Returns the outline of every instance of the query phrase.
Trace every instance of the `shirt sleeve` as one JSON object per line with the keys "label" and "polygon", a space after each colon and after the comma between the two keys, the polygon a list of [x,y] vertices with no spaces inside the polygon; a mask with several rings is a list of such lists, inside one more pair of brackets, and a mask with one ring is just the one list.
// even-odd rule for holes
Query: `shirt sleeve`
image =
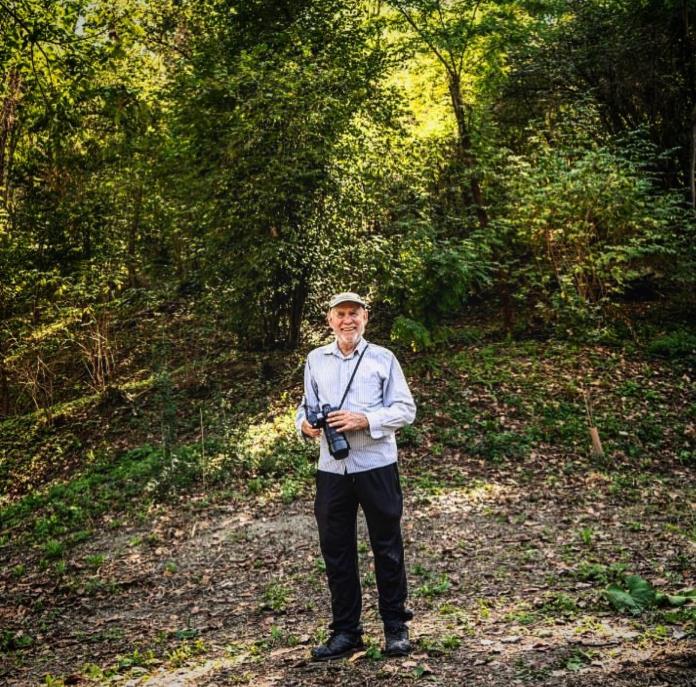
{"label": "shirt sleeve", "polygon": [[295,420],[295,425],[297,433],[300,438],[308,438],[302,431],[302,424],[306,417],[305,406],[314,408],[318,408],[319,402],[316,384],[313,380],[309,363],[309,359],[306,360],[304,371],[304,393],[301,402],[296,411]]}
{"label": "shirt sleeve", "polygon": [[368,420],[370,436],[374,439],[379,439],[392,432],[413,422],[416,414],[416,406],[401,367],[396,358],[392,354],[389,374],[383,386],[383,408],[365,414]]}

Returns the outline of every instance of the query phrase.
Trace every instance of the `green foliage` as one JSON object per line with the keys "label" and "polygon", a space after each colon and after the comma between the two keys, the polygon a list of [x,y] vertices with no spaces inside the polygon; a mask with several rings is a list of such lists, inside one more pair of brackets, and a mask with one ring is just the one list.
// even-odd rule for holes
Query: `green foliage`
{"label": "green foliage", "polygon": [[589,0],[581,3],[552,2],[534,3],[533,21],[525,26],[528,39],[512,44],[508,54],[511,79],[507,82],[500,105],[505,109],[503,120],[508,128],[517,129],[526,119],[553,118],[589,95],[596,104],[603,129],[614,135],[643,127],[652,142],[668,154],[659,162],[659,170],[668,187],[680,186],[688,176],[691,122],[694,98],[689,89],[696,62],[693,3],[662,2],[658,0],[630,3],[619,0]]}
{"label": "green foliage", "polygon": [[436,337],[436,326],[459,313],[467,301],[492,283],[493,265],[490,259],[490,247],[483,236],[475,236],[470,239],[460,240],[440,238],[430,229],[416,226],[415,231],[400,248],[400,264],[390,283],[383,288],[388,298],[399,304],[408,316],[397,316],[392,328],[391,338],[418,351],[426,350],[432,346]]}
{"label": "green foliage", "polygon": [[646,348],[647,352],[652,355],[670,358],[683,358],[688,359],[696,356],[696,334],[689,331],[681,330],[676,331],[653,338],[648,344]]}
{"label": "green foliage", "polygon": [[[686,176],[693,62],[692,7],[679,16],[674,4],[655,6],[589,2],[570,9],[559,3],[398,0],[375,7],[332,0],[290,1],[280,14],[270,0],[231,10],[227,0],[156,4],[126,0],[117,14],[102,0],[83,7],[64,0],[41,4],[32,0],[0,15],[3,119],[0,134],[0,320],[0,409],[4,415],[31,402],[45,412],[53,405],[57,359],[79,348],[93,387],[102,394],[116,371],[113,342],[95,351],[104,333],[98,310],[122,296],[135,299],[152,290],[193,295],[247,348],[295,347],[303,324],[317,317],[329,290],[342,286],[363,287],[398,315],[393,337],[422,351],[439,338],[435,329],[482,293],[537,308],[546,323],[592,319],[600,308],[641,284],[689,288],[693,283],[693,223],[679,190]],[[59,351],[34,351],[31,339],[42,327],[69,321]],[[626,133],[641,127],[659,150]],[[438,73],[433,89],[419,85]]]}
{"label": "green foliage", "polygon": [[647,609],[655,605],[656,599],[656,592],[650,583],[636,575],[626,576],[624,585],[620,586],[615,584],[611,585],[606,589],[605,593],[608,599],[614,608],[619,611],[629,610],[633,615],[638,615]]}
{"label": "green foliage", "polygon": [[582,581],[595,581],[606,585],[610,581],[618,581],[623,578],[623,574],[627,566],[622,563],[613,563],[607,566],[599,563],[591,563],[583,560],[577,567],[574,574]]}
{"label": "green foliage", "polygon": [[486,244],[479,235],[469,239],[457,242],[446,240],[435,242],[425,257],[423,268],[414,287],[414,293],[407,306],[411,312],[423,318],[427,325],[431,325],[459,311],[464,302],[477,291],[491,283],[492,265],[487,259]]}
{"label": "green foliage", "polygon": [[64,547],[62,542],[52,539],[44,544],[44,553],[47,559],[56,559],[61,558],[64,552]]}
{"label": "green foliage", "polygon": [[44,678],[43,684],[47,687],[65,687],[65,683],[63,679],[59,678],[56,678],[50,674],[46,674]]}
{"label": "green foliage", "polygon": [[269,644],[272,646],[286,646],[291,647],[299,645],[299,639],[295,634],[289,633],[282,628],[276,625],[272,625],[270,632],[270,637]]}
{"label": "green foliage", "polygon": [[639,615],[660,605],[679,607],[696,598],[696,590],[690,590],[678,595],[671,595],[656,591],[650,583],[638,575],[630,575],[625,577],[622,584],[610,584],[605,591],[606,597],[615,610],[622,612],[627,611],[634,615]]}
{"label": "green foliage", "polygon": [[127,655],[118,656],[115,667],[116,671],[128,670],[134,667],[147,667],[154,663],[157,660],[152,650],[142,650],[137,648]]}
{"label": "green foliage", "polygon": [[294,408],[289,406],[278,410],[269,421],[264,414],[258,421],[249,420],[242,426],[234,425],[226,429],[225,441],[220,447],[220,451],[209,459],[209,473],[212,478],[230,473],[251,476],[257,480],[285,478],[282,488],[286,499],[299,493],[300,483],[310,477],[313,473],[317,450],[316,446],[297,437],[294,422]]}
{"label": "green foliage", "polygon": [[0,649],[4,652],[20,650],[30,647],[34,643],[34,639],[21,631],[15,632],[3,629],[0,633]]}
{"label": "green foliage", "polygon": [[153,181],[148,161],[159,130],[157,102],[151,91],[161,84],[162,71],[156,68],[157,56],[143,49],[138,39],[145,12],[141,4],[125,2],[124,11],[114,14],[108,3],[95,2],[85,6],[58,0],[48,3],[29,2],[0,17],[4,39],[0,59],[3,74],[9,74],[0,94],[14,115],[3,122],[1,227],[7,218],[9,230],[0,244],[0,264],[17,260],[5,273],[8,279],[0,293],[0,302],[14,313],[30,308],[36,318],[55,301],[93,303],[134,278],[135,262],[141,260],[145,226],[157,211],[157,193],[143,194],[144,184]]}
{"label": "green foliage", "polygon": [[595,531],[590,527],[586,527],[579,530],[579,536],[584,545],[590,547],[595,537]]}
{"label": "green foliage", "polygon": [[[29,527],[32,539],[43,543],[44,553],[49,558],[57,558],[63,555],[66,545],[76,543],[84,538],[84,528],[109,512],[114,513],[130,508],[141,499],[156,495],[163,497],[190,484],[196,473],[193,460],[195,453],[182,449],[179,453],[173,452],[167,460],[161,450],[147,445],[127,452],[115,460],[101,459],[71,481],[54,485],[42,492],[34,492],[3,508],[1,513],[3,528]],[[75,536],[65,539],[72,532]]]}
{"label": "green foliage", "polygon": [[280,14],[272,2],[257,2],[253,12],[226,12],[224,1],[192,5],[193,11],[195,57],[177,72],[174,95],[180,107],[175,126],[192,169],[198,170],[194,182],[201,211],[186,230],[193,236],[206,231],[205,258],[213,277],[206,279],[228,311],[227,323],[246,347],[297,346],[305,304],[315,286],[331,276],[321,273],[346,257],[347,241],[357,233],[343,222],[342,180],[334,175],[343,155],[353,153],[343,144],[355,129],[357,117],[369,118],[381,110],[379,80],[385,64],[378,40],[378,26],[360,5],[346,5],[335,0],[314,0],[310,2],[290,2]]}
{"label": "green foliage", "polygon": [[[280,483],[279,498],[287,504],[298,497],[313,474],[316,446],[296,438],[292,410],[288,408],[270,421],[251,422],[242,428],[232,427],[224,441],[209,442],[205,451],[200,443],[175,445],[173,437],[156,447],[145,445],[114,457],[100,455],[69,482],[55,484],[43,491],[36,491],[3,507],[0,513],[1,532],[12,532],[14,536],[26,536],[40,545],[46,560],[59,560],[67,549],[89,537],[90,531],[105,514],[128,514],[153,502],[166,501],[201,484],[212,485],[245,479],[249,493],[258,493],[270,486]],[[166,419],[173,392],[168,375],[155,400],[156,412]],[[104,557],[95,555],[87,561],[90,566],[99,568]]]}
{"label": "green foliage", "polygon": [[442,646],[444,650],[452,651],[458,649],[461,645],[461,638],[457,635],[452,634],[446,635],[442,638]]}
{"label": "green foliage", "polygon": [[[510,331],[524,331],[529,310],[538,329],[577,333],[586,327],[614,346],[621,327],[656,356],[689,360],[696,348],[691,330],[635,332],[625,302],[645,297],[689,308],[694,276],[694,218],[687,204],[695,38],[691,3],[544,3],[411,0],[369,5],[331,0],[289,0],[278,13],[277,3],[264,0],[236,7],[227,0],[160,2],[121,0],[116,14],[111,2],[27,1],[0,12],[0,332],[0,477],[3,539],[26,517],[33,541],[54,570],[69,547],[89,534],[106,511],[164,499],[201,483],[208,487],[235,477],[241,493],[272,493],[287,503],[300,496],[312,473],[315,447],[295,437],[290,416],[245,382],[235,387],[219,437],[209,441],[186,392],[203,355],[220,364],[215,384],[229,384],[236,375],[229,349],[294,348],[321,320],[327,294],[342,287],[371,293],[376,319],[391,327],[392,339],[419,352],[473,346],[447,367],[431,356],[417,356],[421,367],[448,398],[448,417],[428,418],[433,427],[403,430],[402,446],[428,446],[436,458],[465,452],[492,460],[525,458],[539,442],[583,453],[588,443],[584,407],[575,390],[548,386],[536,376],[523,389],[509,363],[521,351],[480,345],[497,326],[456,328],[456,319],[470,307],[506,306],[501,322]],[[595,413],[608,452],[638,460],[667,445],[674,427],[659,389],[650,397],[629,386],[619,409],[614,394]],[[136,436],[124,431],[126,446],[155,443],[110,459],[98,454],[126,414]],[[612,474],[611,495],[639,499],[644,478]],[[523,353],[550,357],[567,371],[568,358],[540,348]],[[495,413],[476,408],[481,393],[495,397]],[[207,370],[197,389],[206,394],[215,376]],[[685,441],[675,453],[686,464],[691,454]],[[689,418],[676,431],[688,437]],[[475,404],[461,391],[473,388]]]}
{"label": "green foliage", "polygon": [[208,650],[202,639],[196,639],[193,641],[182,642],[178,647],[167,653],[167,662],[174,668],[178,668],[184,665],[192,659],[198,656],[204,655]]}
{"label": "green foliage", "polygon": [[586,113],[588,131],[577,127],[577,121],[561,121],[556,128],[532,139],[530,151],[527,156],[511,156],[507,177],[509,202],[498,226],[501,236],[529,254],[530,259],[511,268],[519,284],[517,298],[534,302],[538,314],[547,321],[563,319],[568,322],[582,322],[601,314],[601,308],[642,279],[668,281],[688,279],[693,258],[690,239],[695,226],[679,195],[660,192],[649,171],[649,166],[657,156],[656,151],[636,137],[598,143],[591,141],[592,128],[599,125]]}
{"label": "green foliage", "polygon": [[577,649],[576,648],[566,660],[564,666],[566,670],[573,672],[580,670],[592,661],[592,654],[588,652]]}
{"label": "green foliage", "polygon": [[86,557],[85,562],[89,567],[95,570],[99,570],[102,566],[105,560],[105,554],[93,554]]}
{"label": "green foliage", "polygon": [[392,340],[401,344],[410,346],[413,351],[421,351],[426,350],[432,346],[432,339],[429,331],[423,324],[403,316],[398,316],[393,324],[390,336]]}
{"label": "green foliage", "polygon": [[366,643],[365,656],[369,659],[373,661],[378,661],[382,659],[383,655],[380,648],[378,643],[372,638],[367,638]]}
{"label": "green foliage", "polygon": [[414,591],[414,596],[420,596],[431,599],[437,596],[445,595],[451,586],[449,579],[446,573],[443,573],[438,576],[428,573],[426,582],[419,586]]}
{"label": "green foliage", "polygon": [[397,442],[400,447],[414,447],[419,446],[422,440],[421,433],[414,425],[409,425],[400,429],[397,435]]}
{"label": "green foliage", "polygon": [[281,488],[281,500],[287,504],[292,503],[299,495],[302,485],[296,479],[288,478],[283,481]]}
{"label": "green foliage", "polygon": [[691,638],[696,637],[696,605],[680,607],[674,610],[662,610],[658,612],[660,620],[665,623],[675,625],[680,625],[684,628],[686,636]]}
{"label": "green foliage", "polygon": [[265,589],[263,593],[263,606],[275,612],[283,612],[286,610],[290,595],[289,591],[281,582],[271,582]]}
{"label": "green foliage", "polygon": [[552,592],[545,595],[540,605],[540,611],[546,614],[573,617],[578,611],[578,607],[574,598],[563,592]]}
{"label": "green foliage", "polygon": [[479,436],[471,448],[473,453],[489,460],[497,461],[509,458],[522,458],[528,453],[530,446],[528,437],[513,431],[501,430],[495,421],[486,420],[481,424]]}

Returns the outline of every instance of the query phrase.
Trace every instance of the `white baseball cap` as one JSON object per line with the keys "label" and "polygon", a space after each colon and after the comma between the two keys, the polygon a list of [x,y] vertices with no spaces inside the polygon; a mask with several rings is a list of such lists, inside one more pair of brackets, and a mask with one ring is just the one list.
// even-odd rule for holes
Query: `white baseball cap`
{"label": "white baseball cap", "polygon": [[333,295],[329,302],[329,309],[333,308],[342,303],[347,302],[351,302],[356,303],[366,308],[367,306],[366,301],[354,292],[343,292]]}

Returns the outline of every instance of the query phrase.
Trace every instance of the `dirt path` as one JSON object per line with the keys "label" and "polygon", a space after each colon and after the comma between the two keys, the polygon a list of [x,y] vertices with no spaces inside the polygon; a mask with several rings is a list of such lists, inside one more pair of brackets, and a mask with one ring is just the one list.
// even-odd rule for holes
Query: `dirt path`
{"label": "dirt path", "polygon": [[417,649],[409,659],[380,659],[381,634],[370,552],[362,545],[361,563],[365,593],[364,620],[369,650],[353,660],[318,666],[307,661],[309,647],[318,640],[327,621],[328,599],[309,498],[287,505],[259,505],[254,512],[231,505],[213,506],[195,501],[151,515],[142,526],[116,529],[86,543],[78,556],[106,554],[97,570],[84,569],[51,585],[37,574],[15,582],[4,572],[2,625],[33,635],[33,645],[4,654],[1,679],[7,686],[44,684],[44,675],[61,676],[65,684],[180,685],[401,685],[419,681],[439,685],[611,685],[631,687],[696,685],[696,651],[693,620],[652,612],[636,618],[615,613],[601,593],[618,564],[669,592],[696,585],[695,546],[683,530],[693,519],[693,507],[679,491],[684,477],[674,470],[627,493],[591,466],[570,470],[560,459],[534,457],[504,469],[473,461],[444,466],[406,465],[406,512],[404,523],[412,606],[416,614],[411,629]]}

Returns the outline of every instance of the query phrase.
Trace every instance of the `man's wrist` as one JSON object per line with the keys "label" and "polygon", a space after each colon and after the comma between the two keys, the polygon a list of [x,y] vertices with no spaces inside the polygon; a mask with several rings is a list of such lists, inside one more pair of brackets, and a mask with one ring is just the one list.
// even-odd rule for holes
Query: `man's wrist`
{"label": "man's wrist", "polygon": [[366,413],[365,416],[368,424],[366,428],[370,435],[372,439],[380,439],[384,436],[384,432],[381,429],[379,425],[379,421],[378,417],[376,413]]}

